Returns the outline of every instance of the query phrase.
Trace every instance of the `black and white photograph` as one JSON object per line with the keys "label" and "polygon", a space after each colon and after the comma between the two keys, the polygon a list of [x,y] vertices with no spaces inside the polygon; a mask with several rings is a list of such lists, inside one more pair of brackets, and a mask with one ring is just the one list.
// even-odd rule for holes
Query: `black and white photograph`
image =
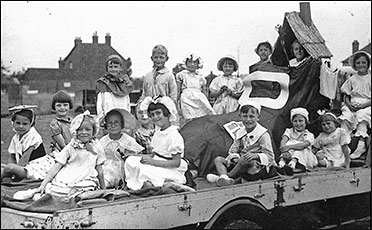
{"label": "black and white photograph", "polygon": [[371,229],[371,1],[1,1],[1,229],[59,228],[110,229]]}

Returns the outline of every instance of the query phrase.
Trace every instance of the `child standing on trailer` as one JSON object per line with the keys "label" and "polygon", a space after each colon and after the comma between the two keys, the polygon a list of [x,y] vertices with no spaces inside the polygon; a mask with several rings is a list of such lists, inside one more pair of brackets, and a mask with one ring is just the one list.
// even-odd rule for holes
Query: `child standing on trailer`
{"label": "child standing on trailer", "polygon": [[243,92],[244,89],[242,80],[233,74],[235,72],[238,70],[238,64],[233,56],[228,55],[223,57],[218,61],[217,66],[218,70],[223,72],[223,75],[217,77],[213,79],[209,87],[210,91],[210,96],[216,99],[213,108],[217,114],[224,114],[234,112],[238,109],[239,105],[238,100]]}
{"label": "child standing on trailer", "polygon": [[242,182],[251,181],[273,177],[276,173],[274,156],[271,139],[270,135],[265,127],[261,126],[258,122],[260,115],[261,107],[258,103],[251,101],[247,101],[239,108],[239,116],[245,127],[237,131],[236,136],[233,143],[228,150],[228,155],[226,158],[219,156],[214,159],[214,162],[218,175],[212,174],[208,174],[206,178],[210,183],[215,183],[219,186],[225,186],[234,184],[234,180],[242,176]]}
{"label": "child standing on trailer", "polygon": [[266,41],[258,44],[254,51],[260,57],[260,61],[254,64],[249,67],[249,73],[253,73],[253,72],[258,70],[258,66],[259,66],[266,63],[271,63],[270,56],[272,53],[272,48],[271,44],[267,41]]}
{"label": "child standing on trailer", "polygon": [[165,63],[169,60],[168,54],[168,50],[162,45],[156,45],[153,49],[151,59],[153,63],[153,67],[152,71],[146,74],[143,80],[143,85],[142,90],[141,100],[148,96],[154,98],[158,96],[166,96],[170,97],[175,104],[177,103],[177,86],[175,78],[173,74],[169,69],[165,67]]}
{"label": "child standing on trailer", "polygon": [[124,173],[124,160],[126,156],[140,153],[144,148],[137,143],[134,138],[123,132],[122,129],[124,129],[125,123],[124,117],[119,109],[113,109],[108,112],[104,118],[104,122],[103,125],[108,133],[101,138],[100,142],[103,148],[107,158],[103,166],[103,170],[106,188],[116,188],[124,183],[125,174]]}
{"label": "child standing on trailer", "polygon": [[31,197],[36,193],[45,193],[62,197],[73,197],[85,191],[95,190],[96,188],[106,189],[103,174],[102,166],[106,158],[104,151],[101,144],[95,137],[98,132],[98,127],[96,121],[90,114],[88,110],[83,113],[78,115],[72,120],[70,130],[72,134],[73,138],[61,151],[56,153],[55,158],[55,163],[46,176],[39,187],[26,194]]}
{"label": "child standing on trailer", "polygon": [[315,139],[313,134],[306,129],[306,126],[309,122],[308,118],[309,112],[304,108],[298,107],[300,108],[295,108],[290,111],[290,119],[293,127],[286,129],[282,136],[280,147],[281,154],[278,166],[279,166],[278,172],[287,175],[291,175],[294,171],[298,171],[303,172],[307,169],[316,167],[318,163],[316,156],[312,153],[311,149],[311,145],[313,144]]}
{"label": "child standing on trailer", "polygon": [[141,145],[141,146],[145,148],[142,150],[141,154],[152,154],[153,152],[152,153],[151,141],[155,132],[155,125],[149,117],[147,113],[147,110],[141,110],[140,107],[142,101],[139,101],[136,106],[135,109],[135,118],[139,121],[140,125],[140,127],[135,131],[134,136],[135,139],[137,143]]}
{"label": "child standing on trailer", "polygon": [[186,123],[192,119],[206,115],[214,115],[216,114],[214,110],[210,104],[205,93],[206,87],[206,80],[197,70],[203,67],[202,59],[198,56],[194,54],[190,54],[184,58],[184,62],[187,69],[180,72],[176,75],[176,80],[178,88],[178,99],[183,117]]}
{"label": "child standing on trailer", "polygon": [[367,127],[371,128],[371,75],[369,69],[371,65],[371,59],[369,54],[363,51],[358,51],[349,58],[349,63],[352,68],[358,72],[346,80],[341,87],[341,91],[345,94],[343,104],[341,109],[342,115],[338,118],[342,120],[341,125],[351,136],[352,131],[356,131],[354,136],[359,138],[357,148],[350,156],[351,159],[358,159],[366,150],[366,139],[368,138]]}
{"label": "child standing on trailer", "polygon": [[35,128],[35,122],[36,116],[32,108],[37,106],[20,105],[9,109],[10,112],[12,112],[11,120],[13,129],[15,131],[15,135],[12,138],[9,146],[8,151],[10,155],[9,164],[1,168],[1,180],[6,177],[11,177],[17,180],[23,179],[27,177],[27,171],[23,168],[31,161],[43,157],[46,153],[44,148],[43,141],[41,136]]}
{"label": "child standing on trailer", "polygon": [[329,112],[326,112],[320,116],[320,120],[322,129],[323,130],[315,140],[312,150],[316,156],[318,160],[318,166],[323,167],[346,167],[348,170],[350,167],[350,150],[348,146],[350,142],[350,137],[343,128],[337,127],[340,125],[339,122],[334,114]]}
{"label": "child standing on trailer", "polygon": [[163,186],[165,182],[169,182],[170,181],[181,185],[186,183],[185,173],[188,168],[187,162],[183,159],[184,153],[184,142],[183,138],[178,131],[178,127],[171,124],[171,122],[177,119],[176,106],[170,98],[165,96],[157,98],[154,100],[150,97],[146,97],[141,104],[141,110],[147,110],[152,120],[160,129],[156,130],[151,143],[153,150],[153,155],[149,156],[148,155],[140,157],[136,156],[130,156],[126,159],[125,164],[126,184],[129,189],[136,190],[150,186]]}
{"label": "child standing on trailer", "polygon": [[120,56],[116,55],[110,55],[105,62],[106,70],[106,74],[98,79],[96,83],[97,103],[97,118],[100,120],[105,116],[107,112],[114,108],[121,108],[126,110],[130,113],[130,99],[129,95],[134,88],[134,84],[133,83],[127,74],[123,74],[124,63]]}

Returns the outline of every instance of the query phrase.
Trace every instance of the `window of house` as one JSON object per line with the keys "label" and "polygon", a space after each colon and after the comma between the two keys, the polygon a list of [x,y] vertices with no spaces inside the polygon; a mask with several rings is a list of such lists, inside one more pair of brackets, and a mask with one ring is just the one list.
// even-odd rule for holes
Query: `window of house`
{"label": "window of house", "polygon": [[69,63],[69,69],[72,69],[73,68],[73,64],[71,60]]}
{"label": "window of house", "polygon": [[64,87],[67,88],[71,87],[71,82],[64,82]]}

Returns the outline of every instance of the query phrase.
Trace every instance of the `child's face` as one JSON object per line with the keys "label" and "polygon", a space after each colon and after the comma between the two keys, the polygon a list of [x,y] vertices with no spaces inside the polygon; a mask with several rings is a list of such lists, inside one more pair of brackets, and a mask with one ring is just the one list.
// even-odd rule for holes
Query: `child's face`
{"label": "child's face", "polygon": [[304,59],[305,55],[305,51],[301,44],[300,44],[297,42],[296,42],[292,45],[293,53],[297,61],[300,61]]}
{"label": "child's face", "polygon": [[118,76],[121,72],[122,70],[122,66],[120,64],[112,62],[109,62],[107,67],[108,71],[108,73],[114,76]]}
{"label": "child's face", "polygon": [[141,110],[140,111],[137,107],[136,112],[136,116],[139,122],[143,125],[145,125],[149,123],[150,121],[150,119],[147,114],[147,111]]}
{"label": "child's face", "polygon": [[160,127],[161,128],[166,127],[170,124],[169,117],[166,117],[163,112],[162,109],[158,109],[151,111],[149,115],[151,116],[150,117],[154,123],[156,125]]}
{"label": "child's face", "polygon": [[191,72],[195,72],[197,68],[198,64],[198,61],[187,59],[186,64],[187,70]]}
{"label": "child's face", "polygon": [[363,56],[359,57],[359,58],[355,60],[355,67],[359,74],[364,74],[368,72],[368,62],[366,57],[364,56]]}
{"label": "child's face", "polygon": [[321,126],[323,131],[328,134],[329,134],[335,131],[336,129],[336,125],[334,121],[330,120],[325,120],[321,122]]}
{"label": "child's face", "polygon": [[92,124],[88,120],[84,120],[81,124],[81,125],[77,130],[77,138],[83,142],[84,143],[86,143],[93,139],[93,128]]}
{"label": "child's face", "polygon": [[15,120],[13,122],[13,127],[16,132],[21,136],[28,132],[31,128],[31,121],[27,117],[17,114]]}
{"label": "child's face", "polygon": [[223,63],[222,68],[223,71],[225,76],[227,76],[231,75],[234,71],[234,63],[232,61],[228,60],[227,60]]}
{"label": "child's face", "polygon": [[298,132],[301,132],[305,130],[306,128],[306,118],[304,116],[297,114],[298,115],[294,115],[292,121],[292,125],[294,129]]}
{"label": "child's face", "polygon": [[70,109],[69,107],[69,103],[61,102],[56,102],[55,105],[55,109],[58,116],[62,117],[67,116],[68,113]]}
{"label": "child's face", "polygon": [[270,49],[264,45],[260,45],[258,50],[257,52],[259,56],[261,61],[263,61],[267,60],[269,56],[271,53]]}
{"label": "child's face", "polygon": [[245,127],[247,131],[247,132],[251,132],[256,126],[260,116],[257,110],[253,108],[251,109],[249,109],[247,113],[243,113],[241,112],[240,111],[239,116]]}
{"label": "child's face", "polygon": [[117,114],[113,114],[109,116],[108,116],[106,120],[106,125],[108,133],[113,134],[117,134],[121,132],[121,127],[122,127],[121,123],[121,119],[119,115]]}
{"label": "child's face", "polygon": [[167,55],[156,52],[151,56],[151,59],[153,62],[155,68],[160,69],[164,67],[166,62],[168,59]]}

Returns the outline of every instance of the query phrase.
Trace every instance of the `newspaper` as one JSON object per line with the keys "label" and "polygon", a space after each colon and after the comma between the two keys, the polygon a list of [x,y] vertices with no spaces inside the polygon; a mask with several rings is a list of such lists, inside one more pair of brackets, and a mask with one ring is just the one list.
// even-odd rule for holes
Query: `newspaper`
{"label": "newspaper", "polygon": [[244,126],[243,122],[239,121],[240,122],[235,121],[231,121],[227,123],[223,125],[223,126],[233,139],[236,139],[236,133],[239,129],[244,128]]}

